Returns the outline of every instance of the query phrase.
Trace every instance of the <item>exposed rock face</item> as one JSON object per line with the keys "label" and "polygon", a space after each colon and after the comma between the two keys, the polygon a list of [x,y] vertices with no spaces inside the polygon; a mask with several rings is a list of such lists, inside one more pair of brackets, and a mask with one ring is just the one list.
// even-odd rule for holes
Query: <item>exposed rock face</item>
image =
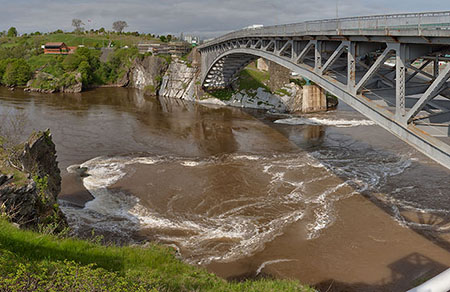
{"label": "exposed rock face", "polygon": [[192,101],[196,99],[195,92],[195,87],[196,79],[198,75],[198,68],[189,64],[189,63],[179,60],[175,60],[170,64],[168,69],[163,77],[161,87],[159,91],[159,95],[165,97],[175,98],[187,100],[192,100]]}
{"label": "exposed rock face", "polygon": [[60,87],[59,91],[65,93],[79,93],[82,91],[83,87],[82,80],[82,76],[79,72],[75,74],[75,82],[71,84],[70,83],[66,85],[64,84]]}
{"label": "exposed rock face", "polygon": [[[128,74],[128,81],[127,86],[134,88],[141,89],[145,89],[151,92],[156,93],[161,83],[162,77],[167,69],[168,65],[166,60],[160,57],[154,56],[147,56],[142,59],[138,58],[135,60]],[[126,82],[120,81],[124,84]]]}
{"label": "exposed rock face", "polygon": [[291,112],[300,111],[302,104],[302,97],[303,91],[301,87],[293,83],[291,83],[282,87],[284,93],[281,92],[277,93],[272,93],[263,88],[259,88],[255,90],[248,90],[234,93],[229,100],[220,100],[212,97],[205,99],[199,100],[200,103],[209,103],[236,107],[260,109],[269,110],[279,112]]}
{"label": "exposed rock face", "polygon": [[269,79],[267,83],[267,85],[272,91],[276,91],[277,89],[281,88],[290,82],[291,71],[288,69],[278,64],[271,61],[266,61],[268,65],[268,70],[270,78]]}
{"label": "exposed rock face", "polygon": [[[56,230],[60,230],[68,225],[64,216],[57,205],[57,197],[61,189],[61,179],[60,172],[56,158],[56,150],[49,131],[44,132],[34,133],[24,145],[22,150],[17,159],[22,169],[21,174],[8,174],[0,173],[0,206],[3,206],[1,211],[9,215],[10,219],[24,227],[33,227],[35,228],[41,224],[54,224]],[[21,175],[25,177],[24,181],[18,181],[16,176]]]}
{"label": "exposed rock face", "polygon": [[45,192],[48,198],[56,202],[56,198],[61,190],[61,179],[60,172],[56,158],[56,149],[49,131],[46,131],[33,134],[24,145],[24,150],[19,156],[22,166],[25,171],[41,178],[48,176],[48,186]]}

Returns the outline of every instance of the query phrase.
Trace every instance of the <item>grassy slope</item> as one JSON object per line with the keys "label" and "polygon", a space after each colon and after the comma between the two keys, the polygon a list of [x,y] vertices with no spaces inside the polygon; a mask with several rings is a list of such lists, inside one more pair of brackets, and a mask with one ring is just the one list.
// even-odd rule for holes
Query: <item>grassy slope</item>
{"label": "grassy slope", "polygon": [[111,40],[117,45],[122,46],[126,45],[131,46],[145,41],[162,42],[158,39],[152,38],[148,36],[119,35],[115,34],[107,34],[103,35],[91,33],[86,34],[64,33],[55,33],[57,34],[40,35],[28,36],[24,37],[8,38],[6,37],[0,38],[0,47],[12,47],[20,43],[26,42],[26,43],[34,45],[36,44],[43,45],[47,42],[63,42],[70,46],[84,45],[88,47],[93,47],[98,46],[103,47],[108,45]]}
{"label": "grassy slope", "polygon": [[172,251],[168,248],[157,245],[151,245],[145,248],[135,247],[107,247],[85,241],[73,239],[59,239],[53,236],[39,234],[29,231],[19,230],[4,220],[0,220],[0,291],[53,291],[99,291],[149,291],[153,289],[157,291],[315,291],[294,281],[274,280],[261,280],[236,283],[229,283],[205,271],[183,263],[175,258]]}
{"label": "grassy slope", "polygon": [[[230,100],[233,94],[240,92],[245,92],[250,95],[250,91],[254,91],[262,87],[265,91],[270,92],[270,90],[266,84],[270,77],[269,73],[257,70],[253,63],[243,69],[239,74],[238,85],[238,89],[239,90],[235,91],[229,88],[221,89],[209,92],[210,95],[221,100]],[[255,92],[251,93],[251,94],[255,95]]]}

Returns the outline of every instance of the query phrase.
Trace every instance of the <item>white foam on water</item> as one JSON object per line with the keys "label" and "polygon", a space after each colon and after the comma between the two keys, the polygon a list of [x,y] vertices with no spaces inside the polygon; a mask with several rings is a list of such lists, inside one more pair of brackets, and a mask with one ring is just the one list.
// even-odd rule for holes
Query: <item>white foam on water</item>
{"label": "white foam on water", "polygon": [[242,160],[244,159],[248,160],[255,161],[260,159],[261,158],[255,155],[237,155],[233,157],[235,158],[234,159],[238,160]]}
{"label": "white foam on water", "polygon": [[[401,193],[408,190],[412,190],[416,188],[415,186],[409,186],[407,187],[397,188],[390,194],[378,194],[377,198],[387,204],[391,209],[394,215],[394,218],[400,226],[407,228],[411,228],[429,230],[433,230],[439,232],[445,232],[450,230],[450,224],[445,221],[440,221],[439,218],[449,216],[450,210],[438,208],[427,208],[408,201],[404,199],[400,200],[393,197],[391,195]],[[424,217],[420,219],[421,222],[412,221],[406,218],[402,215],[402,211],[412,212],[416,214],[426,214],[430,216],[428,223]]]}
{"label": "white foam on water", "polygon": [[273,122],[277,124],[298,125],[322,125],[340,127],[348,127],[365,126],[369,126],[376,125],[376,123],[372,121],[368,120],[358,120],[328,119],[312,117],[306,118],[308,117],[296,117],[294,118],[280,119]]}
{"label": "white foam on water", "polygon": [[[363,161],[355,162],[344,159],[336,159],[336,153],[318,153],[312,155],[304,154],[293,154],[266,156],[248,155],[232,155],[200,159],[195,161],[180,157],[135,157],[129,156],[107,157],[97,157],[78,166],[70,166],[71,171],[81,167],[86,167],[88,176],[83,178],[83,184],[94,198],[82,210],[63,203],[62,208],[75,230],[81,226],[113,232],[121,236],[130,236],[133,232],[143,229],[152,230],[160,241],[175,244],[182,250],[192,251],[192,255],[185,260],[193,263],[206,264],[212,261],[226,262],[250,255],[264,248],[264,245],[283,233],[284,228],[300,220],[306,220],[307,239],[315,239],[336,220],[334,203],[374,186],[383,181],[384,176],[400,172],[408,165],[400,159],[389,161],[382,167],[375,167],[378,161],[365,153]],[[134,171],[132,164],[156,164],[164,169],[165,163],[174,163],[191,168],[200,167],[220,167],[221,163],[235,165],[240,167],[244,165],[259,175],[267,176],[266,193],[259,194],[255,197],[237,197],[223,198],[212,205],[200,199],[197,207],[179,213],[175,211],[177,202],[186,195],[181,191],[170,198],[167,202],[167,213],[161,213],[144,205],[135,196],[117,191],[112,191],[110,187]],[[336,174],[350,179],[338,182]],[[314,156],[320,157],[320,163]]]}
{"label": "white foam on water", "polygon": [[72,165],[68,167],[67,168],[68,173],[77,173],[77,171],[80,167],[80,165]]}
{"label": "white foam on water", "polygon": [[274,264],[286,262],[296,261],[298,260],[292,259],[275,259],[277,260],[272,260],[263,262],[258,268],[256,272],[256,275],[259,275],[266,266]]}
{"label": "white foam on water", "polygon": [[194,161],[185,161],[181,162],[182,165],[188,167],[194,167],[199,165],[201,163]]}

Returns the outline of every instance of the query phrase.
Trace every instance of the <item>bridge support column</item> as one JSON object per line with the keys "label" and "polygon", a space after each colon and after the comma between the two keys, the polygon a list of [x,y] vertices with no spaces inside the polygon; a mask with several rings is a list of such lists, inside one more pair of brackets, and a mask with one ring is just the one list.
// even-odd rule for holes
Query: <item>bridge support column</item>
{"label": "bridge support column", "polygon": [[305,113],[317,112],[322,111],[327,111],[327,101],[325,91],[317,85],[303,85],[302,107],[301,111]]}
{"label": "bridge support column", "polygon": [[402,120],[406,113],[405,107],[406,99],[406,49],[407,49],[405,45],[399,44],[396,50],[396,107],[395,114],[398,120]]}

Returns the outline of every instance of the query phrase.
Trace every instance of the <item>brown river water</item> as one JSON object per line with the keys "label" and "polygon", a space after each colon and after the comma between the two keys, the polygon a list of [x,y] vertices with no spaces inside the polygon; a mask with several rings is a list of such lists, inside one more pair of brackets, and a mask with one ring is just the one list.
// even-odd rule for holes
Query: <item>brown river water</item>
{"label": "brown river water", "polygon": [[[72,95],[31,94],[0,88],[0,115],[22,110],[29,119],[26,132],[50,128],[57,146],[59,165],[62,171],[63,181],[60,203],[73,229],[81,236],[88,236],[92,230],[117,243],[153,240],[174,246],[186,262],[202,266],[224,278],[237,280],[263,276],[293,279],[313,285],[321,291],[404,291],[441,272],[450,266],[450,172],[343,104],[336,111],[304,116],[295,120],[285,120],[291,117],[263,111],[202,105],[175,100],[144,96],[138,91],[119,88],[105,88]],[[77,171],[78,166],[85,168],[88,176],[81,178]]]}

